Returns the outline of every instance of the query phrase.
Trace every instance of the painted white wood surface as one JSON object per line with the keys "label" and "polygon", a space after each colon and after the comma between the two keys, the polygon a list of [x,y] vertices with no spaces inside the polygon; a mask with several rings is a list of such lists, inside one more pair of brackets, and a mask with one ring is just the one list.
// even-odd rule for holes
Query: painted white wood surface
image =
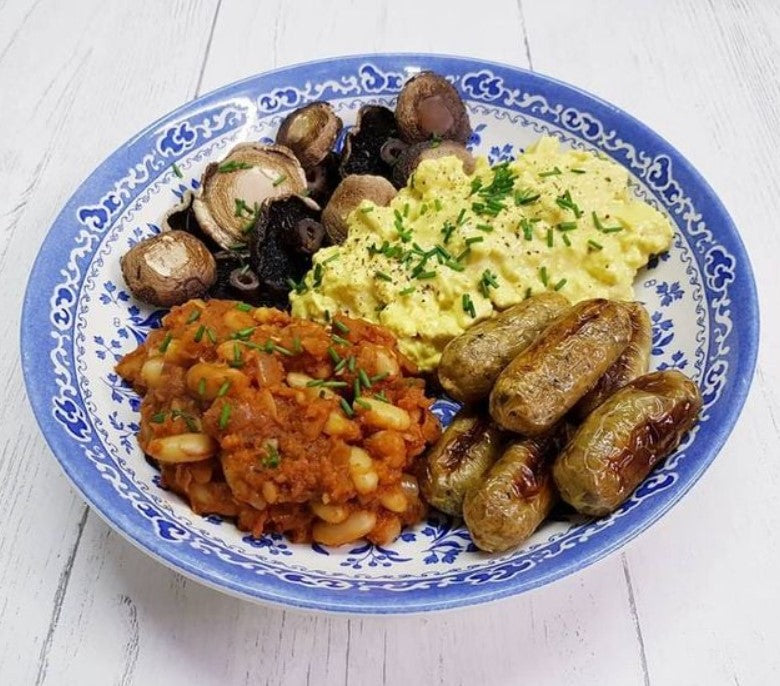
{"label": "painted white wood surface", "polygon": [[[134,2],[0,0],[0,310],[5,316],[0,344],[0,376],[6,385],[0,415],[0,684],[422,684],[780,684],[780,512],[776,496],[780,483],[780,297],[775,264],[780,254],[780,79],[780,5],[772,0],[715,2],[587,0],[381,1],[306,0]],[[352,619],[309,615],[248,605],[183,579],[135,550],[85,507],[57,468],[24,400],[17,339],[22,291],[38,246],[61,205],[96,164],[142,126],[195,95],[259,71],[319,57],[371,51],[425,51],[469,55],[532,68],[583,87],[627,109],[668,138],[706,176],[732,213],[752,258],[762,302],[762,346],[757,374],[743,415],[723,451],[696,487],[666,517],[626,548],[577,575],[531,593],[488,606],[424,617]]]}

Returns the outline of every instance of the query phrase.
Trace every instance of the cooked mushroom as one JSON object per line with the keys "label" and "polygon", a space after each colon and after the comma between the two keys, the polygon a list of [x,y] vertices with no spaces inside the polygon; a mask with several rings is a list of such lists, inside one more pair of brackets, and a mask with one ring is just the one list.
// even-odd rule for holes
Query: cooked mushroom
{"label": "cooked mushroom", "polygon": [[367,105],[360,108],[358,112],[355,126],[348,133],[345,141],[340,172],[343,177],[354,174],[382,176],[389,180],[392,172],[392,163],[387,161],[380,152],[388,140],[397,136],[398,132],[395,117],[391,110],[381,106]]}
{"label": "cooked mushroom", "polygon": [[465,144],[471,133],[471,127],[465,106],[457,91],[444,77],[429,71],[423,71],[408,81],[401,90],[396,105],[395,115],[402,138],[409,143],[421,142],[435,137],[459,141]]}
{"label": "cooked mushroom", "polygon": [[237,299],[252,305],[257,306],[269,304],[264,301],[258,277],[250,267],[248,259],[248,253],[235,251],[220,251],[214,255],[216,263],[217,277],[215,282],[208,292],[208,297],[224,299]]}
{"label": "cooked mushroom", "polygon": [[387,206],[396,194],[396,190],[391,183],[381,176],[363,175],[351,175],[344,178],[334,192],[328,204],[322,214],[322,223],[328,236],[333,243],[342,243],[348,234],[347,216],[365,200],[369,200],[380,206]]}
{"label": "cooked mushroom", "polygon": [[234,147],[222,162],[209,164],[203,175],[201,186],[193,201],[193,209],[200,228],[224,249],[231,249],[245,243],[247,231],[253,224],[260,206],[266,199],[304,192],[306,188],[306,178],[300,163],[290,150],[283,146],[243,143]]}
{"label": "cooked mushroom", "polygon": [[320,206],[325,206],[339,182],[341,178],[339,172],[339,157],[336,153],[330,152],[321,163],[310,169],[306,170],[308,196]]}
{"label": "cooked mushroom", "polygon": [[309,104],[290,113],[282,122],[276,136],[276,143],[288,147],[297,157],[304,169],[308,170],[322,162],[332,148],[343,126],[341,119],[335,114],[332,107],[328,102],[318,101]]}
{"label": "cooked mushroom", "polygon": [[411,174],[424,159],[436,159],[449,156],[455,156],[461,160],[465,173],[470,174],[474,171],[475,161],[468,149],[463,145],[454,141],[446,140],[439,141],[425,141],[408,147],[400,154],[393,170],[393,183],[399,188],[405,186]]}
{"label": "cooked mushroom", "polygon": [[151,304],[163,307],[169,307],[204,295],[216,278],[216,266],[214,258],[203,243],[188,233],[181,231],[167,231],[140,242],[123,255],[120,261],[122,272],[127,286],[136,297]]}
{"label": "cooked mushroom", "polygon": [[184,231],[191,234],[204,243],[210,252],[214,253],[220,250],[220,246],[207,234],[203,232],[198,223],[194,213],[193,206],[194,194],[189,191],[183,194],[181,202],[170,209],[163,217],[161,221],[161,229],[164,231]]}
{"label": "cooked mushroom", "polygon": [[312,223],[318,224],[320,209],[311,199],[296,196],[290,196],[285,198],[271,199],[261,205],[257,220],[250,234],[250,266],[258,276],[264,299],[268,299],[275,307],[288,308],[287,295],[290,289],[290,282],[299,282],[312,265],[311,254],[321,246],[324,232],[310,231]]}

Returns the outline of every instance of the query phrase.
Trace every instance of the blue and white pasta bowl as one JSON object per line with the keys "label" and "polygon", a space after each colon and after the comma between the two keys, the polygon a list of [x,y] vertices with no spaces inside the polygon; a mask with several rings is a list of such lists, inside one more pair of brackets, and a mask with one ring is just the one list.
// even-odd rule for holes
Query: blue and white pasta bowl
{"label": "blue and white pasta bowl", "polygon": [[[571,86],[513,67],[461,58],[430,55],[393,54],[345,57],[308,63],[252,77],[205,95],[157,121],[114,152],[77,190],[50,229],[33,268],[25,299],[22,328],[23,365],[29,397],[41,428],[60,466],[90,505],[113,527],[141,549],[184,575],[246,599],[314,610],[351,613],[409,613],[472,605],[523,592],[578,570],[617,549],[663,515],[694,484],[715,457],[738,417],[753,374],[758,338],[758,309],[751,267],[735,226],[711,188],[684,158],[662,138],[624,112]],[[462,522],[435,514],[385,547],[364,543],[338,548],[293,544],[278,534],[254,538],[218,517],[197,517],[178,496],[159,487],[159,474],[146,462],[137,442],[139,397],[112,370],[118,358],[136,347],[163,314],[132,299],[122,280],[118,258],[135,242],[158,231],[162,216],[186,191],[197,188],[205,164],[221,158],[238,141],[270,141],[286,113],[312,100],[327,99],[348,126],[361,104],[392,105],[404,81],[423,68],[448,76],[467,102],[474,132],[470,145],[493,163],[511,158],[543,133],[554,136],[565,145],[601,153],[628,169],[634,193],[667,215],[677,230],[672,248],[641,271],[635,284],[636,298],[645,303],[652,317],[652,368],[678,368],[698,382],[705,402],[700,422],[674,454],[656,468],[618,512],[602,519],[568,518],[546,522],[522,548],[498,556],[478,552]],[[434,408],[445,423],[458,407],[441,399]]]}

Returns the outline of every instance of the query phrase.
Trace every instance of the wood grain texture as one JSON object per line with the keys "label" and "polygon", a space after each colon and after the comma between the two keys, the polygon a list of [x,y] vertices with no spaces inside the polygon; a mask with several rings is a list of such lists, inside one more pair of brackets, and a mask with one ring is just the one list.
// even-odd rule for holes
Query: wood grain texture
{"label": "wood grain texture", "polygon": [[780,305],[774,275],[780,239],[774,218],[780,215],[779,121],[780,7],[772,1],[624,3],[617,0],[499,0],[479,6],[452,1],[248,2],[109,3],[0,0],[0,279],[17,287],[0,290],[9,330],[17,331],[22,287],[43,234],[75,186],[103,157],[143,125],[194,95],[263,70],[320,57],[374,51],[426,51],[469,55],[527,66],[578,85],[623,107],[666,137],[703,172],[733,215],[753,260],[762,303],[762,347],[756,379],[742,419],[717,460],[690,494],[657,524],[622,552],[552,586],[489,606],[422,617],[352,619],[311,615],[251,605],[190,582],[135,550],[85,507],[56,468],[25,404],[7,400],[24,394],[14,336],[0,342],[0,370],[8,380],[6,398],[0,405],[0,500],[5,506],[0,535],[0,682],[14,684],[146,684],[309,684],[769,684],[780,680],[778,643],[780,518],[773,498],[780,484],[780,361],[780,329],[775,321]]}

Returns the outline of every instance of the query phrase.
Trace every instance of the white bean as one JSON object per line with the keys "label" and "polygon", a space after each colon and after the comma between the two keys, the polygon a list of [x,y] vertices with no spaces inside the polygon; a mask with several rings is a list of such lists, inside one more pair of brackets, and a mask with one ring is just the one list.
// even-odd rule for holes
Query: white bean
{"label": "white bean", "polygon": [[[391,404],[372,398],[365,397],[361,399],[363,403],[368,404],[371,408],[365,411],[364,416],[366,423],[375,428],[403,431],[409,428],[411,424],[411,419],[408,413],[404,410]],[[360,404],[356,404],[356,409],[360,409]]]}
{"label": "white bean", "polygon": [[218,450],[218,442],[207,434],[199,433],[184,433],[165,437],[152,439],[147,446],[146,451],[152,457],[162,462],[168,463],[191,462],[208,459],[216,454]]}
{"label": "white bean", "polygon": [[349,517],[340,523],[334,524],[323,522],[318,522],[314,525],[312,533],[314,540],[325,545],[338,546],[357,540],[367,535],[374,527],[376,523],[376,516],[373,512],[360,510],[352,513]]}

